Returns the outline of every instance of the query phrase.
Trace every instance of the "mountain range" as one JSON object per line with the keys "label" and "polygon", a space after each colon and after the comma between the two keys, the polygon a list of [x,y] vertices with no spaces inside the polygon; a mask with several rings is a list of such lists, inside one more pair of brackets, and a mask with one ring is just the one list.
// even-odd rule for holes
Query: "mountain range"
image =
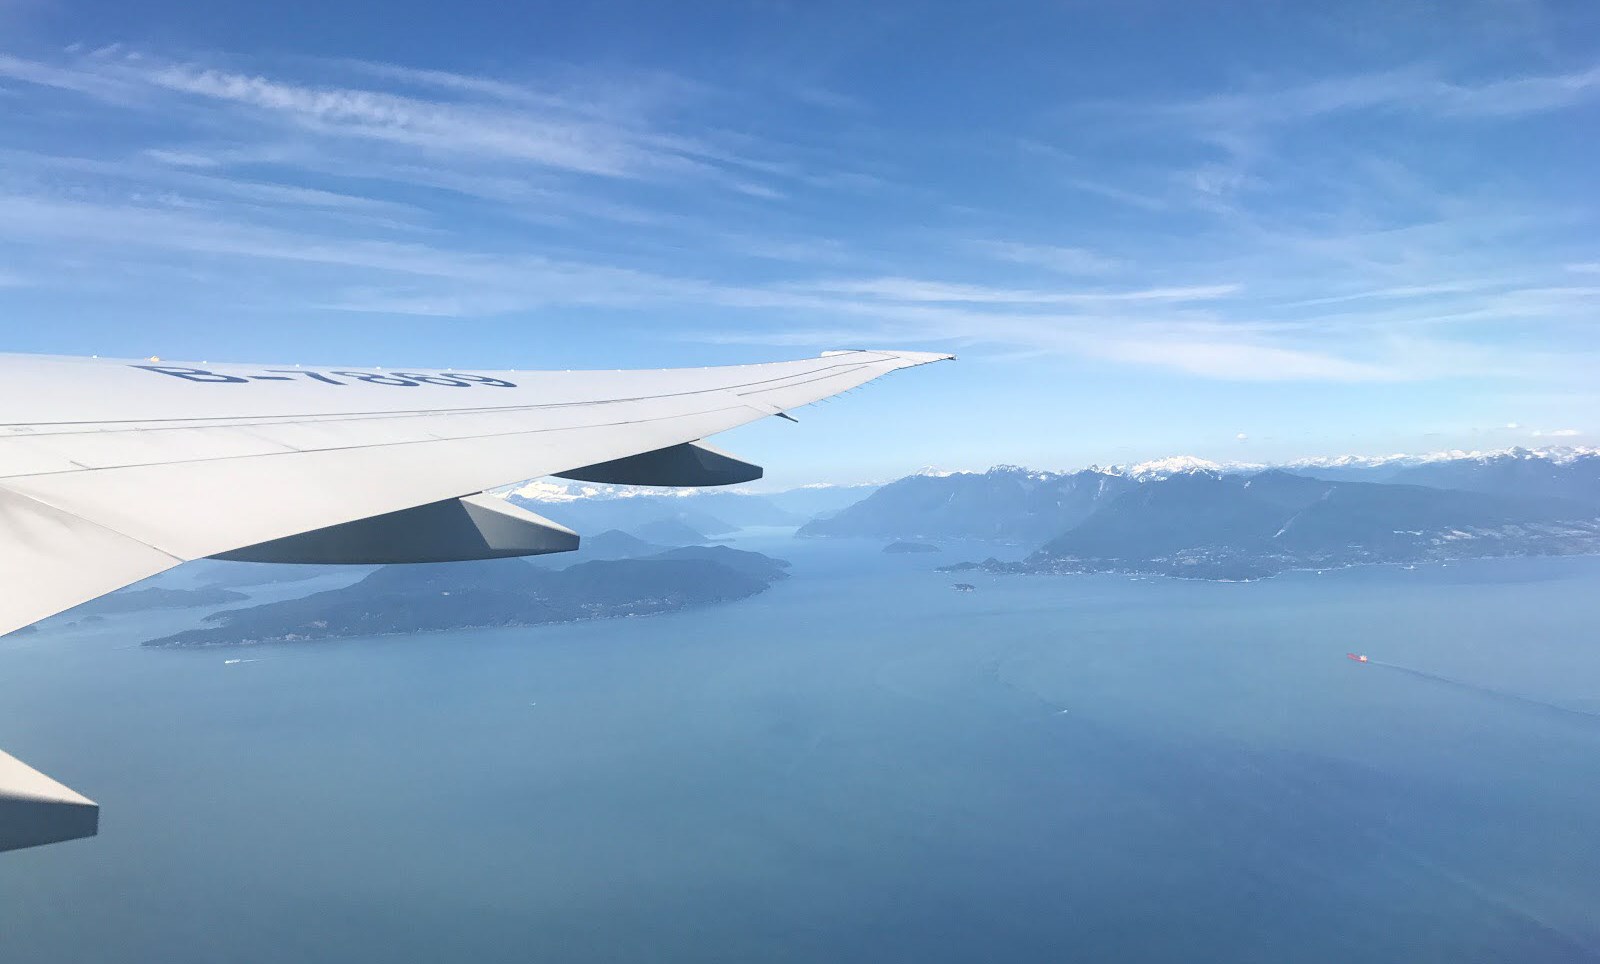
{"label": "mountain range", "polygon": [[1563,499],[1600,508],[1600,453],[1582,453],[1562,458],[1554,458],[1524,449],[1514,449],[1507,452],[1445,461],[1425,462],[1400,468],[1387,481],[1478,492],[1511,498],[1534,497]]}
{"label": "mountain range", "polygon": [[1141,484],[1133,477],[1093,468],[1073,473],[1042,472],[1014,466],[1000,466],[983,473],[923,474],[905,477],[881,487],[866,498],[828,517],[811,520],[797,531],[800,537],[859,537],[904,540],[976,540],[1037,543],[1086,519],[1095,509]]}
{"label": "mountain range", "polygon": [[1475,557],[1600,551],[1600,512],[1577,503],[1543,497],[1522,498],[1398,483],[1332,482],[1271,470],[1251,475],[1192,474],[1153,482],[1115,499],[1087,519],[1044,543],[1023,565],[1032,570],[1131,570],[1214,578],[1251,578],[1294,568],[1323,568],[1377,562],[1411,563]]}
{"label": "mountain range", "polygon": [[[582,533],[612,530],[621,530],[650,542],[699,543],[736,531],[747,524],[742,521],[730,521],[713,514],[689,500],[665,496],[644,496],[625,498],[591,498],[551,503],[532,501],[513,495],[508,498],[511,502]],[[651,533],[651,528],[673,532],[672,538]]]}
{"label": "mountain range", "polygon": [[[1567,450],[1555,454],[1515,451],[1408,462],[1396,459],[1264,469],[1258,466],[1224,466],[1188,458],[1059,474],[1003,465],[982,473],[923,473],[896,481],[831,517],[810,522],[798,531],[801,536],[908,540],[969,539],[1036,546],[1025,562],[988,566],[1003,571],[1130,570],[1215,578],[1252,578],[1292,568],[1321,568],[1371,562],[1408,562],[1499,555],[1552,554],[1600,551],[1600,454]],[[1385,481],[1359,481],[1363,472]]]}
{"label": "mountain range", "polygon": [[[945,472],[929,470],[888,483],[852,506],[803,526],[798,533],[806,537],[851,537],[901,539],[985,539],[1037,544],[1083,520],[1112,499],[1147,484],[1194,475],[1249,476],[1274,467],[1247,463],[1218,463],[1182,456],[1128,466],[1092,467],[1072,472],[1054,472],[1002,465],[983,472]],[[1477,492],[1509,498],[1551,498],[1600,509],[1600,452],[1578,449],[1511,449],[1493,453],[1443,453],[1428,456],[1348,457],[1303,460],[1276,467],[1278,471],[1325,481],[1386,482]]]}
{"label": "mountain range", "polygon": [[[968,563],[996,571],[1136,571],[1209,578],[1254,578],[1293,568],[1321,568],[1371,562],[1417,562],[1482,556],[1600,552],[1600,453],[1588,450],[1514,450],[1441,456],[1308,460],[1273,469],[1180,457],[1124,466],[1055,473],[1002,465],[983,473],[926,471],[877,487],[831,490],[817,503],[828,507],[797,530],[805,538],[850,537],[889,540],[895,552],[929,541],[966,540],[1023,544],[1035,550],[1020,563]],[[767,496],[735,491],[696,493],[539,483],[509,497],[588,534],[577,554],[478,563],[378,568],[354,585],[298,599],[217,613],[211,626],[151,642],[155,645],[207,645],[494,625],[520,625],[666,611],[751,595],[783,576],[786,564],[759,554],[702,544],[742,527],[797,524],[799,516]],[[229,565],[195,591],[142,587],[106,598],[103,611],[240,601],[230,587],[308,575],[321,568]]]}
{"label": "mountain range", "polygon": [[757,493],[741,489],[710,489],[621,486],[543,479],[513,488],[504,494],[533,511],[565,522],[569,519],[582,523],[590,531],[607,528],[629,530],[638,525],[664,519],[680,520],[707,535],[719,535],[732,529],[717,528],[718,524],[732,528],[799,525],[809,519],[835,512],[870,494],[878,485],[810,485],[783,491]]}

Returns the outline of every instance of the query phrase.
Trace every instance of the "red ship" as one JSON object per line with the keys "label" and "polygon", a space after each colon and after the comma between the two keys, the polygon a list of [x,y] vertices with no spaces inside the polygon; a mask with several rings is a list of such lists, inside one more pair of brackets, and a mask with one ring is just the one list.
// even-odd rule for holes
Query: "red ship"
{"label": "red ship", "polygon": [[1348,659],[1358,662],[1365,663],[1369,661],[1368,657],[1364,654],[1348,653],[1346,655]]}

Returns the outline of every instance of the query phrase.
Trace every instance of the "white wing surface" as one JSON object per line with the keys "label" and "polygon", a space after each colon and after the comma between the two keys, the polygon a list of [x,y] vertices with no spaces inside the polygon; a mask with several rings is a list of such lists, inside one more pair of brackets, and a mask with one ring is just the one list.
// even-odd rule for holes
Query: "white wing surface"
{"label": "white wing surface", "polygon": [[444,372],[254,367],[0,355],[0,585],[0,632],[9,631],[178,564],[289,536],[687,443],[845,391],[891,371],[950,356],[857,350],[800,361],[718,368],[603,372]]}
{"label": "white wing surface", "polygon": [[[846,391],[890,372],[952,356],[895,351],[847,351],[799,361],[697,369],[560,372],[502,372],[250,366],[0,355],[0,633],[10,631],[189,560],[218,555],[270,559],[438,559],[520,554],[576,547],[576,536],[528,513],[495,508],[477,494],[525,479],[570,473],[585,477],[715,483],[752,477],[738,472],[753,468],[697,443],[708,436]],[[0,753],[0,808],[5,800],[5,757]],[[407,547],[411,529],[426,546]]]}

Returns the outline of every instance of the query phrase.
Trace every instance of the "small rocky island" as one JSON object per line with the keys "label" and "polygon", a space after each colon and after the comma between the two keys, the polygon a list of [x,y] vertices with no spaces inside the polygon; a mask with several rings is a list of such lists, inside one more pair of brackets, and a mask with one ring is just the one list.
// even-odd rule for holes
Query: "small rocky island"
{"label": "small rocky island", "polygon": [[885,545],[882,551],[889,554],[935,553],[941,551],[939,546],[927,543],[908,541],[896,541]]}
{"label": "small rocky island", "polygon": [[144,646],[171,647],[229,646],[475,628],[528,626],[583,620],[657,614],[746,598],[761,592],[787,575],[788,562],[752,552],[712,546],[679,548],[637,558],[582,562],[559,570],[531,564],[520,559],[381,567],[354,585],[301,598],[216,613],[206,619],[214,625],[147,641]]}

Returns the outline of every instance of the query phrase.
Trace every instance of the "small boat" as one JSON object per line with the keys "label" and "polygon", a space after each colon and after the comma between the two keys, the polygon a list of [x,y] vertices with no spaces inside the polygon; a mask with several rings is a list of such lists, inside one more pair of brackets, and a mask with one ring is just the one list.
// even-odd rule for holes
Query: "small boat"
{"label": "small boat", "polygon": [[1348,659],[1362,663],[1370,662],[1368,656],[1364,654],[1348,653],[1346,655]]}

